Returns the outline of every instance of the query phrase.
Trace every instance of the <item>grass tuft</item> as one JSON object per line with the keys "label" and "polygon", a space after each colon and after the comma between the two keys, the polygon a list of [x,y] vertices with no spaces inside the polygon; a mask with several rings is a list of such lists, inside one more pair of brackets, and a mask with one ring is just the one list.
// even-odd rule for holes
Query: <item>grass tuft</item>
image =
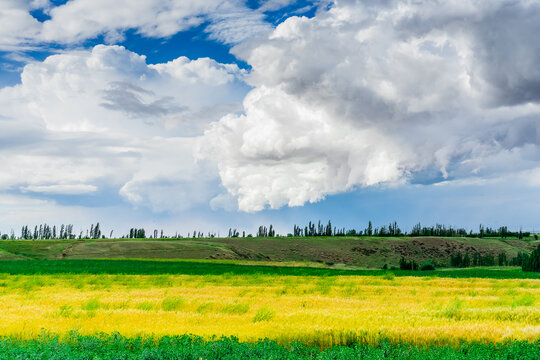
{"label": "grass tuft", "polygon": [[241,303],[237,303],[233,304],[230,304],[225,306],[220,310],[222,313],[235,314],[244,314],[248,312],[250,308],[251,307],[247,304]]}
{"label": "grass tuft", "polygon": [[184,307],[185,303],[185,299],[181,297],[169,297],[162,300],[161,306],[162,310],[167,311],[176,311]]}
{"label": "grass tuft", "polygon": [[253,322],[255,323],[263,321],[268,321],[275,317],[275,312],[271,309],[267,307],[261,307],[263,308],[259,309],[255,316],[254,315]]}
{"label": "grass tuft", "polygon": [[144,311],[151,311],[154,309],[154,305],[152,302],[148,301],[145,301],[138,303],[136,306],[137,309]]}

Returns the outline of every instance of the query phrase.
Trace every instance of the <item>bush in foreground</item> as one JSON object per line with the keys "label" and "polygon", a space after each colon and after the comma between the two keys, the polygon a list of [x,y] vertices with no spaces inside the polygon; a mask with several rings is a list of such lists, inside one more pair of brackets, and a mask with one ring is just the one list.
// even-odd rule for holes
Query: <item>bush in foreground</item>
{"label": "bush in foreground", "polygon": [[321,350],[295,342],[286,347],[265,339],[255,343],[240,343],[234,338],[222,338],[206,341],[199,337],[186,335],[160,338],[126,338],[119,335],[83,336],[75,335],[61,341],[57,338],[44,336],[35,340],[17,340],[6,338],[0,340],[0,359],[70,359],[74,360],[91,359],[194,359],[299,359],[337,360],[354,359],[394,359],[439,360],[450,359],[455,360],[504,359],[537,360],[540,356],[540,343],[515,342],[503,344],[463,344],[459,347],[417,347],[405,344],[392,344],[384,341],[377,346],[360,345],[342,346]]}

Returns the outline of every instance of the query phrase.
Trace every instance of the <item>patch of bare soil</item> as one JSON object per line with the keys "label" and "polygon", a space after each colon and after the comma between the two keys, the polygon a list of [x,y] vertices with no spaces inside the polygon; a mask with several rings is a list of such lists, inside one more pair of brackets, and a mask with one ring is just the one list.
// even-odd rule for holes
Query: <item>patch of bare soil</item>
{"label": "patch of bare soil", "polygon": [[214,259],[247,260],[271,260],[270,257],[263,254],[250,251],[249,250],[236,247],[230,247],[229,250],[233,253],[219,253],[209,256],[210,259]]}
{"label": "patch of bare soil", "polygon": [[69,244],[62,252],[59,257],[59,259],[63,259],[69,256],[73,251],[73,247],[76,245],[85,242],[82,240],[80,240]]}

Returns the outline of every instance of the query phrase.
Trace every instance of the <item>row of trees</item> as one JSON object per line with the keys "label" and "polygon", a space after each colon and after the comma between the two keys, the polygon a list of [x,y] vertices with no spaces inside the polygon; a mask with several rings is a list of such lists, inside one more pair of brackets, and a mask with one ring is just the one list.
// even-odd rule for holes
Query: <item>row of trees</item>
{"label": "row of trees", "polygon": [[371,221],[368,222],[368,226],[364,229],[359,230],[355,229],[338,228],[332,225],[330,219],[325,226],[319,219],[317,225],[310,221],[308,225],[303,228],[295,224],[293,228],[293,233],[288,235],[298,237],[331,236],[399,236],[404,234],[396,222],[391,223],[387,226],[382,226],[379,228],[374,228]]}
{"label": "row of trees", "polygon": [[449,227],[439,224],[429,227],[424,227],[419,223],[414,225],[411,231],[408,235],[413,236],[428,236],[451,237],[476,237],[480,238],[489,237],[497,237],[501,238],[514,237],[521,238],[530,236],[530,232],[519,231],[515,232],[509,231],[507,226],[502,226],[497,229],[494,229],[489,227],[485,227],[481,224],[479,225],[479,229],[477,233],[473,233],[471,229],[468,233],[464,228],[454,228],[450,226]]}
{"label": "row of trees", "polygon": [[[311,221],[304,227],[294,224],[292,233],[286,235],[292,237],[371,236],[383,237],[406,236],[471,237],[483,238],[488,237],[494,237],[505,238],[509,237],[522,238],[531,236],[531,232],[511,231],[505,226],[494,229],[480,225],[478,232],[468,231],[463,228],[456,228],[439,224],[429,227],[423,226],[419,223],[413,226],[410,232],[403,231],[395,222],[375,228],[370,220],[364,229],[350,229],[334,227],[330,220],[324,224],[320,220],[316,223]],[[59,227],[46,224],[38,225],[33,228],[22,226],[20,237],[11,230],[11,235],[0,233],[1,239],[94,239],[105,238],[99,223],[92,224],[90,228],[77,234],[74,233],[72,224],[63,224]],[[163,230],[159,231],[156,229],[148,236],[144,228],[135,227],[130,229],[129,234],[120,237],[125,238],[183,238],[184,236],[178,233],[171,236],[164,234]],[[264,225],[259,226],[255,234],[258,237],[272,237],[279,236],[272,224],[268,226]],[[192,232],[188,232],[187,236],[192,238],[219,237],[219,233],[211,232],[206,233],[196,230]],[[228,237],[253,237],[242,230],[241,236],[239,230],[235,228],[229,228]],[[532,234],[537,240],[538,234]],[[113,237],[111,231],[108,237]]]}
{"label": "row of trees", "polygon": [[441,224],[436,224],[435,226],[427,227],[422,227],[420,223],[417,223],[412,229],[409,235],[412,236],[431,236],[446,237],[450,237],[467,236],[468,234],[466,230],[462,228],[456,229],[451,226],[447,227]]}
{"label": "row of trees", "polygon": [[274,237],[276,236],[275,229],[274,229],[272,224],[270,224],[268,228],[265,226],[259,226],[256,237]]}
{"label": "row of trees", "polygon": [[[402,270],[411,270],[415,271],[420,270],[424,271],[427,270],[435,270],[435,266],[429,261],[425,262],[424,264],[420,265],[414,260],[407,260],[403,257],[401,257],[399,265],[399,269]],[[387,265],[386,264],[383,268],[383,269],[387,269]]]}
{"label": "row of trees", "polygon": [[128,238],[146,238],[146,236],[145,229],[141,228],[140,229],[136,228],[131,228],[129,234]]}
{"label": "row of trees", "polygon": [[[81,230],[78,234],[74,233],[74,224],[61,224],[60,226],[44,224],[36,225],[33,229],[27,225],[22,226],[20,235],[18,237],[12,229],[10,234],[3,234],[0,230],[0,239],[6,240],[9,239],[33,240],[64,239],[97,239],[106,238],[99,223],[91,224],[90,228],[85,230]],[[146,230],[143,228],[131,228],[128,234],[121,236],[121,238],[147,238]],[[163,229],[159,232],[156,228],[149,237],[151,238],[182,238],[183,236],[177,233],[172,236],[165,235]],[[195,231],[192,233],[188,233],[188,237],[200,237],[215,237],[216,233],[211,233],[205,234],[199,231]],[[238,237],[238,233],[235,229],[233,233],[229,232],[229,237]],[[112,239],[113,230],[108,235]]]}
{"label": "row of trees", "polygon": [[[51,226],[47,224],[42,224],[38,226],[36,225],[33,230],[27,226],[23,226],[21,230],[21,234],[19,239],[73,239],[76,237],[73,231],[73,224],[63,224],[58,228],[58,232],[56,226]],[[94,234],[94,226],[92,223],[92,234]],[[97,229],[99,229],[99,223],[96,224]]]}
{"label": "row of trees", "polygon": [[517,232],[509,231],[507,226],[502,226],[497,229],[493,229],[489,227],[485,227],[480,224],[479,229],[478,237],[482,238],[485,237],[498,237],[503,238],[512,237],[516,237],[521,240],[524,237],[528,237],[531,235],[530,232],[523,232],[521,229]]}
{"label": "row of trees", "polygon": [[492,266],[497,265],[501,266],[518,265],[522,265],[520,264],[515,263],[519,260],[513,259],[509,263],[505,252],[498,253],[497,260],[492,253],[481,254],[477,252],[473,253],[472,256],[467,252],[464,254],[457,252],[452,254],[450,258],[450,265],[453,267],[460,267],[483,266]]}
{"label": "row of trees", "polygon": [[[523,271],[536,272],[540,272],[540,245],[529,254],[524,252],[518,252],[517,256],[509,260],[505,252],[500,252],[496,257],[490,253],[483,254],[476,252],[471,255],[467,252],[464,253],[458,252],[451,254],[450,259],[450,264],[452,267],[463,268],[482,266],[521,266]],[[435,267],[428,262],[421,266],[414,260],[408,260],[402,257],[399,263],[399,268],[402,270],[433,270]],[[387,265],[382,268],[387,270]]]}
{"label": "row of trees", "polygon": [[[471,255],[467,252],[464,254],[457,252],[451,255],[450,262],[451,266],[456,267],[495,266],[520,266],[524,268],[536,268],[536,262],[540,263],[537,256],[540,256],[540,250],[536,249],[530,254],[524,252],[520,252],[514,257],[510,259],[507,256],[506,252],[500,252],[497,257],[490,253],[482,254],[476,252]],[[537,270],[529,270],[533,272]]]}
{"label": "row of trees", "polygon": [[456,228],[439,224],[427,227],[418,223],[414,225],[409,233],[401,229],[395,221],[386,226],[374,227],[369,220],[367,227],[363,229],[347,229],[343,228],[339,229],[332,225],[330,220],[325,226],[320,220],[316,225],[310,221],[308,225],[304,227],[294,224],[292,234],[287,234],[290,236],[301,237],[324,236],[376,236],[380,237],[395,236],[427,236],[450,237],[475,237],[479,238],[490,237],[499,237],[501,238],[514,237],[520,238],[532,236],[530,232],[524,232],[520,230],[516,232],[509,231],[507,226],[502,226],[496,230],[492,228],[479,225],[479,230],[475,234],[471,229],[468,233],[465,228]]}
{"label": "row of trees", "polygon": [[526,254],[522,260],[522,270],[524,271],[535,272],[540,272],[540,245],[538,245],[538,246],[535,250],[534,249],[530,255]]}

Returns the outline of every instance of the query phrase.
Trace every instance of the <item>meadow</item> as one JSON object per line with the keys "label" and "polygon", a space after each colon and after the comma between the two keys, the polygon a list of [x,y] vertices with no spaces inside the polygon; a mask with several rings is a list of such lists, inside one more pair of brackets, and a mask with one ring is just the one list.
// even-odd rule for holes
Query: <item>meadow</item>
{"label": "meadow", "polygon": [[[112,260],[72,260],[68,261],[0,261],[0,305],[2,312],[0,335],[11,341],[30,341],[44,335],[68,339],[74,336],[96,336],[112,334],[132,339],[158,338],[190,334],[208,340],[216,336],[234,337],[242,343],[255,343],[264,338],[274,341],[276,346],[288,346],[295,341],[318,349],[329,349],[333,346],[359,344],[376,348],[382,343],[459,348],[468,344],[537,343],[540,338],[540,280],[537,273],[523,273],[516,269],[483,269],[424,272],[361,270],[354,271],[297,267],[260,266],[207,262]],[[479,275],[497,274],[498,278],[475,276],[475,272]]]}

